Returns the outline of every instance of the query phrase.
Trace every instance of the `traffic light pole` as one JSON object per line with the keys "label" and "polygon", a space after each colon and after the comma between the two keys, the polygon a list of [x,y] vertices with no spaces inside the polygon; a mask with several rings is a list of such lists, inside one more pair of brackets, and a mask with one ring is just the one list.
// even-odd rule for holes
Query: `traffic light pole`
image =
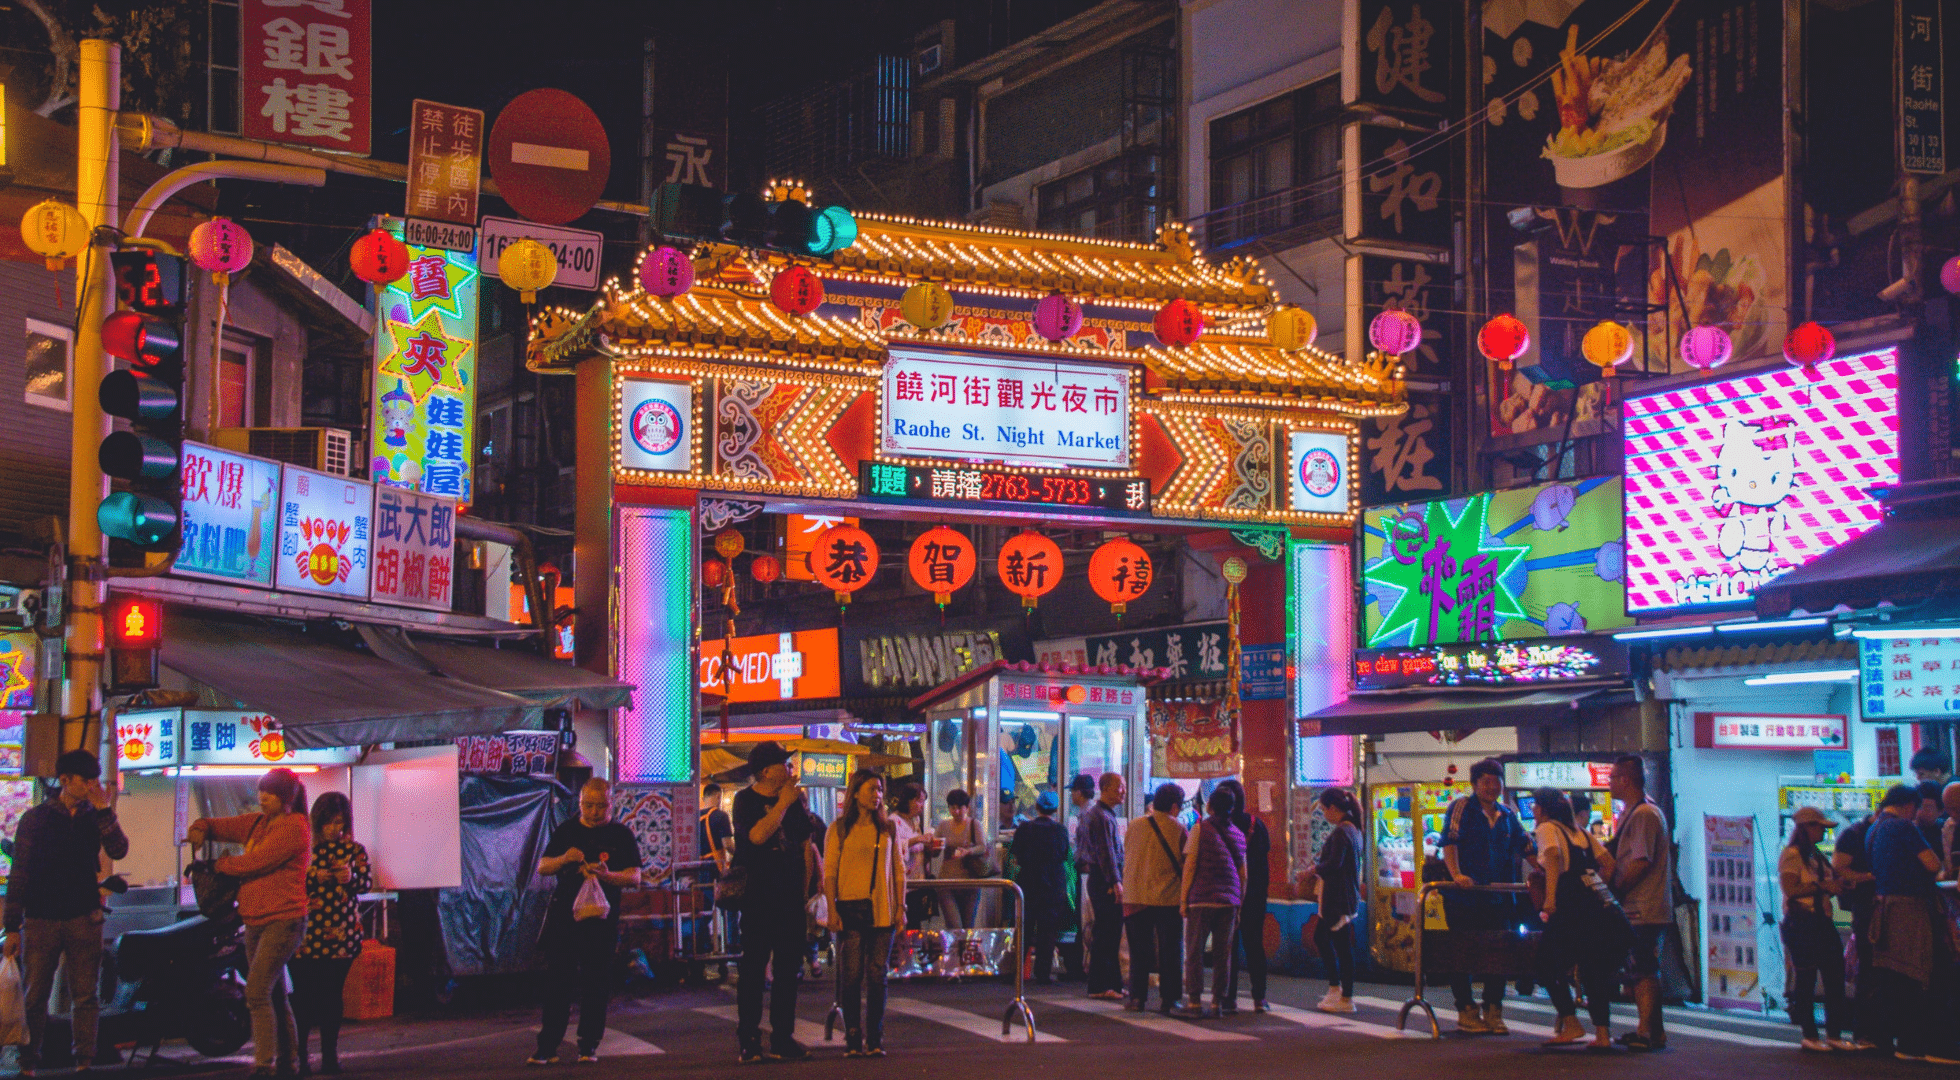
{"label": "traffic light pole", "polygon": [[91,244],[78,261],[73,375],[71,379],[72,437],[68,523],[69,579],[59,748],[89,748],[91,723],[99,721],[101,673],[104,650],[102,627],[104,546],[96,511],[108,491],[95,451],[107,433],[106,418],[95,393],[106,368],[100,327],[112,304],[109,232],[118,224],[119,176],[115,120],[120,103],[120,51],[118,45],[96,38],[80,42],[78,132],[77,205],[91,233]]}

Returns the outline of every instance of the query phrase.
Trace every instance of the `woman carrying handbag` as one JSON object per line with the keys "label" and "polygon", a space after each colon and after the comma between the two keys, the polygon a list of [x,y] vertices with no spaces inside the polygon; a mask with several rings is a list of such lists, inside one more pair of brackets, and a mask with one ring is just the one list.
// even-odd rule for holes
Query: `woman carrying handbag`
{"label": "woman carrying handbag", "polygon": [[852,775],[844,808],[826,836],[822,891],[827,903],[827,927],[837,936],[839,963],[839,999],[845,1018],[847,1057],[884,1057],[883,1028],[890,953],[894,931],[904,920],[904,876],[895,830],[884,806],[884,781],[876,771],[861,768]]}
{"label": "woman carrying handbag", "polygon": [[1612,877],[1613,859],[1600,842],[1575,827],[1571,803],[1561,789],[1540,787],[1534,794],[1538,822],[1535,840],[1548,885],[1541,915],[1546,926],[1537,951],[1539,977],[1550,995],[1558,1016],[1554,1035],[1544,1046],[1576,1045],[1585,1038],[1573,998],[1570,972],[1576,966],[1596,1033],[1590,1049],[1604,1051],[1612,1049],[1610,1026],[1612,1000],[1618,973],[1634,937],[1627,918],[1603,883]]}

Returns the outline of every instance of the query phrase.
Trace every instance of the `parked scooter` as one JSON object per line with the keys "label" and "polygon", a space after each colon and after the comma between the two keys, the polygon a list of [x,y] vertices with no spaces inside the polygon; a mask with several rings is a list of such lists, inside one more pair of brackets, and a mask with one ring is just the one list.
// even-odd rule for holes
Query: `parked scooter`
{"label": "parked scooter", "polygon": [[223,1057],[237,1052],[250,1038],[250,1016],[245,1002],[243,923],[235,916],[218,922],[197,915],[163,927],[122,933],[117,940],[113,955],[115,992],[103,1002],[100,1039],[106,1045],[136,1044],[131,1058],[148,1046],[152,1063],[161,1041],[183,1037],[200,1056]]}

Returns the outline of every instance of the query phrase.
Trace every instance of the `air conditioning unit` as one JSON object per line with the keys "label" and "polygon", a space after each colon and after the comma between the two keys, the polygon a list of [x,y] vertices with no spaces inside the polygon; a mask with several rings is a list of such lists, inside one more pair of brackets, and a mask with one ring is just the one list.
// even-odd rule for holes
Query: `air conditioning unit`
{"label": "air conditioning unit", "polygon": [[352,461],[352,434],[345,429],[327,428],[280,428],[259,427],[218,429],[212,432],[211,443],[220,448],[272,459],[340,476],[350,476]]}

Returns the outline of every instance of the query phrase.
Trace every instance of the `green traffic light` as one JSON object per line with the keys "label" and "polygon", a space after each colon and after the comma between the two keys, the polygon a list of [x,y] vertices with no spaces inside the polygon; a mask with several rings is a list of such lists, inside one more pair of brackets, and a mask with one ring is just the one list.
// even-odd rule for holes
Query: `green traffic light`
{"label": "green traffic light", "polygon": [[158,498],[126,492],[114,492],[102,501],[97,511],[98,525],[105,535],[131,543],[146,551],[166,551],[166,542],[178,525],[178,509]]}
{"label": "green traffic light", "polygon": [[850,247],[858,237],[858,226],[850,212],[842,206],[832,205],[813,215],[808,246],[811,255],[827,256]]}

